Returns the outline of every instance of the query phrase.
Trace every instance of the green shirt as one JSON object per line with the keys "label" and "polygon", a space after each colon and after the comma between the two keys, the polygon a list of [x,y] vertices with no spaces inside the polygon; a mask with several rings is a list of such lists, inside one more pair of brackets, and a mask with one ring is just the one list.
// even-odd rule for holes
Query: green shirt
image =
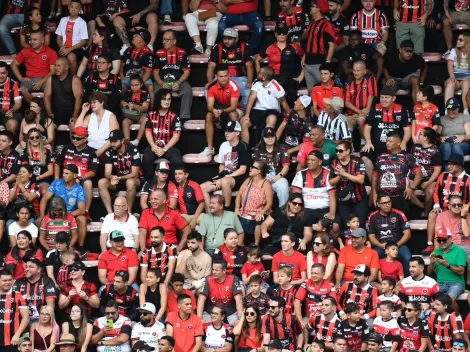
{"label": "green shirt", "polygon": [[222,217],[215,216],[209,213],[204,215],[202,220],[199,226],[198,231],[201,235],[205,237],[205,248],[215,249],[224,244],[224,231],[228,228],[234,228],[238,235],[244,232],[244,231],[238,218],[234,212],[225,210]]}
{"label": "green shirt", "polygon": [[336,158],[336,150],[337,144],[333,142],[330,140],[325,139],[323,144],[321,148],[321,152],[324,154],[323,166],[329,167],[334,159]]}
{"label": "green shirt", "polygon": [[[443,252],[439,247],[434,251],[435,256],[440,255],[452,266],[457,267],[465,267],[467,263],[466,254],[464,250],[460,247],[452,244],[450,249],[447,253],[443,253]],[[436,273],[437,277],[437,282],[442,283],[461,283],[465,285],[464,275],[458,275],[451,270],[447,268],[436,262],[434,265],[434,269]]]}

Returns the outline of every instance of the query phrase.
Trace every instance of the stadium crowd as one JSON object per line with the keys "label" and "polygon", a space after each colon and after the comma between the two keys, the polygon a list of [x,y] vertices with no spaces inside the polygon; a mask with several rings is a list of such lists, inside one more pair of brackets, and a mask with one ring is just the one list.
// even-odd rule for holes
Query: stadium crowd
{"label": "stadium crowd", "polygon": [[[279,0],[280,13],[271,13],[271,0],[264,0],[264,15],[258,13],[258,0],[161,0],[5,0],[0,21],[0,37],[9,56],[0,61],[0,238],[5,245],[0,254],[0,352],[146,352],[282,352],[291,351],[470,352],[470,317],[466,289],[470,283],[470,177],[465,171],[466,156],[470,155],[470,33],[454,30],[456,26],[470,26],[469,0]],[[177,147],[187,132],[183,125],[192,119],[191,56],[207,58],[204,94],[206,100],[205,121],[199,121],[208,141],[205,148],[184,156]],[[447,62],[447,79],[443,81],[444,109],[438,107],[435,87],[424,84],[429,76],[425,39],[442,34],[445,45],[441,58]],[[107,214],[100,219],[99,253],[92,253],[86,245],[89,226],[99,222],[92,208],[95,188]],[[426,219],[427,243],[420,256],[410,250],[411,220]],[[181,6],[186,34],[191,38],[192,47],[182,47],[175,29],[159,31],[161,24],[171,27],[176,16],[175,5]],[[215,163],[219,170],[200,184],[191,179],[189,163]],[[71,131],[67,145],[57,144],[57,127]],[[274,42],[266,46],[266,22],[273,20]],[[405,89],[412,98],[411,110],[396,100]],[[250,41],[242,41],[236,26],[250,27]],[[225,141],[217,147],[214,134],[223,129]],[[18,41],[11,30],[20,26]],[[90,266],[97,266],[97,277],[92,276]]]}

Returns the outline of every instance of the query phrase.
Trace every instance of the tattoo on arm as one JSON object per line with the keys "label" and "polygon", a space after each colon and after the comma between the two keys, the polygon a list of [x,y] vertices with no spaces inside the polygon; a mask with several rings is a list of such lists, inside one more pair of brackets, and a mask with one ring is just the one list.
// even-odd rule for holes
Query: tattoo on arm
{"label": "tattoo on arm", "polygon": [[116,33],[121,40],[123,44],[125,44],[129,46],[130,44],[128,37],[128,35],[126,29],[124,28],[115,27],[115,29]]}

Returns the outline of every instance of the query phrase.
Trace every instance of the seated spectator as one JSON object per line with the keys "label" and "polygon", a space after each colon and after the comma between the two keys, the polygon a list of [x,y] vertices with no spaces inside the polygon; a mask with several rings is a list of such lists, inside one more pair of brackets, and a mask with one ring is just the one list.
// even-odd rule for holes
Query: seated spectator
{"label": "seated spectator", "polygon": [[[157,226],[161,226],[165,232],[164,241],[168,244],[177,245],[177,251],[181,251],[184,247],[186,245],[187,237],[190,231],[189,227],[186,221],[177,211],[170,209],[167,205],[167,196],[164,190],[157,189],[151,192],[150,198],[151,208],[146,209],[142,212],[139,223],[139,236],[141,255],[142,255],[146,248],[150,248],[151,244],[150,235],[152,229]],[[178,243],[177,230],[182,231],[181,238]]]}
{"label": "seated spectator", "polygon": [[[62,212],[62,219],[65,219],[67,212],[75,218],[75,219],[78,230],[78,248],[82,249],[85,242],[87,230],[86,225],[87,221],[86,217],[85,202],[85,192],[82,186],[77,183],[79,169],[73,164],[69,164],[65,166],[62,174],[63,178],[56,179],[49,187],[47,192],[43,196],[40,203],[40,210],[38,219],[36,221],[41,224],[41,229],[48,230],[44,226],[47,222],[41,222],[45,219],[46,211],[49,201],[55,196],[63,198],[66,205],[66,214],[62,208],[57,210],[53,217],[59,217],[55,214]],[[51,202],[51,210],[53,204]],[[73,236],[71,240],[75,240]]]}
{"label": "seated spectator", "polygon": [[114,281],[104,286],[100,293],[100,310],[102,311],[111,300],[117,302],[119,314],[126,317],[135,322],[138,320],[138,314],[137,309],[139,306],[139,298],[138,287],[136,284],[130,285],[129,280],[130,276],[128,271],[123,270],[119,270],[114,277]]}
{"label": "seated spectator", "polygon": [[102,65],[106,66],[108,62],[104,64],[100,62],[101,55],[105,55],[111,64],[111,74],[116,75],[119,73],[120,65],[120,56],[119,51],[111,46],[111,39],[107,28],[103,26],[100,26],[94,30],[92,34],[92,44],[88,46],[86,50],[84,50],[83,57],[78,68],[77,76],[82,79],[87,79],[93,71],[99,70],[99,66]]}
{"label": "seated spectator", "polygon": [[342,98],[338,97],[334,97],[331,99],[325,98],[324,102],[327,106],[319,113],[317,124],[321,126],[325,129],[325,134],[327,139],[332,141],[336,143],[343,140],[348,141],[352,139],[352,135],[351,130],[348,125],[348,121],[346,117],[342,114],[344,107],[344,102]]}
{"label": "seated spectator", "polygon": [[[42,261],[32,256],[26,259],[25,273],[25,277],[15,281],[13,288],[13,290],[20,293],[27,302],[29,310],[30,321],[34,323],[39,321],[39,314],[41,307],[46,306],[46,305],[51,307],[53,312],[55,306],[58,294],[53,281],[48,277],[43,276],[42,270],[43,266]],[[42,294],[38,296],[37,292],[41,292]]]}
{"label": "seated spectator", "polygon": [[81,305],[85,307],[87,315],[91,316],[93,307],[95,309],[100,307],[100,301],[97,288],[95,284],[84,279],[86,268],[82,261],[76,261],[70,267],[70,280],[66,281],[65,285],[59,288],[60,292],[58,302],[58,307],[62,310],[64,310],[67,315],[70,315],[73,308],[75,306]]}
{"label": "seated spectator", "polygon": [[[110,147],[111,142],[109,141],[110,131],[119,130],[119,124],[115,114],[110,111],[105,109],[107,98],[102,92],[96,92],[91,95],[89,99],[90,103],[84,103],[82,106],[82,110],[75,123],[75,129],[82,126],[88,130],[88,146],[94,150],[95,150],[97,157],[102,159],[104,158],[100,156],[106,152]],[[91,107],[91,114],[87,114],[87,113]]]}
{"label": "seated spectator", "polygon": [[232,332],[235,337],[235,343],[241,351],[249,351],[253,349],[259,349],[263,348],[263,344],[261,330],[261,316],[259,311],[256,306],[247,306],[244,311],[237,324],[233,328]]}
{"label": "seated spectator", "polygon": [[[161,89],[169,90],[181,99],[180,114],[182,119],[186,120],[190,119],[191,113],[192,100],[193,96],[191,87],[188,82],[191,71],[187,53],[184,49],[177,47],[176,31],[170,30],[163,33],[163,48],[156,51],[153,73],[154,80],[157,84],[156,93]],[[169,60],[172,54],[174,59]]]}
{"label": "seated spectator", "polygon": [[219,163],[219,173],[210,180],[200,185],[204,195],[206,207],[206,213],[209,212],[210,194],[216,191],[220,190],[223,196],[226,208],[230,207],[232,196],[232,191],[237,191],[248,176],[249,172],[248,168],[252,163],[252,153],[247,143],[239,138],[242,131],[241,125],[236,121],[230,121],[225,128],[225,139],[227,140],[220,145],[217,162]]}
{"label": "seated spectator", "polygon": [[[248,285],[245,284],[245,289],[249,288],[250,292],[251,293],[247,293],[243,299],[243,304],[245,308],[250,306],[255,307],[259,310],[258,314],[261,316],[265,315],[268,311],[269,300],[269,296],[261,290],[263,284],[264,287],[263,290],[266,290],[267,284],[262,277],[262,276],[255,273],[253,273],[248,280]],[[265,271],[263,266],[262,271],[257,272],[265,277],[269,276],[269,271]],[[287,293],[292,293],[289,289]],[[288,283],[290,284],[290,279]]]}
{"label": "seated spectator", "polygon": [[168,290],[167,304],[166,311],[167,315],[172,312],[179,313],[178,302],[178,297],[184,294],[189,296],[191,298],[193,311],[197,310],[196,309],[196,302],[195,297],[192,292],[184,288],[185,278],[183,274],[179,273],[175,273],[171,278],[170,283],[171,281],[171,286],[172,290]]}
{"label": "seated spectator", "polygon": [[290,109],[285,96],[285,90],[274,78],[274,71],[270,66],[265,66],[259,69],[257,77],[258,81],[252,86],[244,115],[240,121],[242,128],[242,139],[245,143],[249,143],[250,139],[250,133],[249,128],[256,125],[257,134],[255,140],[257,143],[262,130],[266,127],[275,128],[282,109],[285,113],[289,113]]}
{"label": "seated spectator", "polygon": [[[227,312],[227,319],[229,324],[233,326],[234,322],[238,320],[241,315],[243,310],[242,293],[242,289],[240,285],[239,279],[232,275],[227,274],[227,263],[222,260],[214,260],[212,264],[212,275],[206,277],[203,285],[198,297],[197,308],[197,315],[206,322],[211,322],[210,313],[214,307],[220,304],[223,304]],[[228,285],[229,290],[224,289]]]}
{"label": "seated spectator", "polygon": [[62,325],[62,334],[67,334],[72,333],[75,338],[75,341],[77,341],[77,348],[79,348],[81,352],[86,352],[92,336],[93,326],[92,324],[88,322],[87,316],[85,308],[81,305],[72,305],[70,313],[70,321],[65,321]]}
{"label": "seated spectator", "polygon": [[385,56],[384,69],[385,85],[392,88],[396,91],[400,89],[407,89],[411,88],[411,92],[414,104],[416,104],[416,99],[420,84],[423,84],[426,78],[427,72],[427,65],[424,59],[419,55],[414,53],[415,51],[413,42],[410,40],[403,40],[400,45],[398,57],[391,52]]}
{"label": "seated spectator", "polygon": [[406,277],[408,274],[408,263],[412,256],[410,251],[406,244],[411,237],[411,232],[407,217],[403,212],[396,209],[402,209],[404,208],[396,205],[390,196],[381,194],[378,197],[376,202],[378,210],[369,215],[368,226],[369,233],[368,237],[374,250],[379,254],[379,258],[382,259],[386,257],[385,250],[387,243],[392,242],[397,243],[399,252],[398,259],[403,265]]}
{"label": "seated spectator", "polygon": [[[120,105],[122,109],[125,109],[133,111],[132,115],[126,114],[122,122],[122,127],[125,140],[137,147],[144,136],[147,117],[147,113],[149,109],[151,100],[147,91],[142,89],[143,87],[143,83],[142,78],[138,75],[132,75],[130,82],[130,89],[123,93]],[[139,126],[138,134],[136,139],[130,141],[131,126],[133,122],[138,122]]]}
{"label": "seated spectator", "polygon": [[[132,331],[132,324],[130,319],[120,314],[118,308],[116,301],[111,300],[106,303],[104,310],[106,314],[102,317],[99,317],[93,324],[93,334],[89,344],[97,346],[97,352],[103,352],[107,350],[108,346],[115,346],[122,350],[130,351],[130,338]],[[113,325],[107,323],[112,319]]]}
{"label": "seated spectator", "polygon": [[[403,348],[405,346],[418,350],[428,344],[429,334],[428,322],[426,320],[420,319],[421,307],[419,302],[408,302],[404,309],[404,314],[398,318],[398,323],[400,330],[401,339],[399,344],[399,348]],[[410,334],[410,327],[412,327],[413,334]]]}
{"label": "seated spectator", "polygon": [[384,340],[384,344],[385,348],[396,349],[398,348],[401,337],[400,336],[400,328],[396,319],[392,314],[394,306],[393,302],[389,301],[384,301],[379,304],[379,311],[380,315],[376,317],[373,321],[373,331],[378,334],[382,335]]}
{"label": "seated spectator", "polygon": [[382,349],[383,341],[383,337],[379,334],[371,333],[373,334],[370,334],[368,339],[367,342],[367,350],[370,352],[380,352]]}
{"label": "seated spectator", "polygon": [[9,242],[12,248],[17,244],[17,237],[20,232],[25,230],[31,234],[32,240],[32,244],[35,245],[38,238],[38,229],[34,223],[30,221],[31,217],[31,207],[27,204],[18,204],[15,209],[17,220],[12,222],[8,227]]}
{"label": "seated spectator", "polygon": [[251,47],[245,42],[239,40],[238,31],[233,28],[226,28],[223,32],[222,41],[216,44],[210,55],[206,74],[208,82],[205,85],[206,90],[214,79],[214,71],[217,65],[224,64],[228,65],[230,78],[233,82],[234,80],[240,90],[240,104],[243,110],[245,110],[248,99],[254,78],[254,67],[251,55]]}
{"label": "seated spectator", "polygon": [[441,142],[440,149],[444,161],[448,161],[451,153],[464,156],[470,153],[470,116],[459,112],[460,107],[460,103],[458,99],[454,97],[448,99],[445,106],[447,114],[441,117],[441,122],[442,126],[441,133]]}
{"label": "seated spectator", "polygon": [[[0,181],[6,182],[11,188],[16,181],[17,176],[21,165],[20,156],[18,152],[13,148],[13,140],[14,136],[10,131],[6,130],[2,130],[0,133],[0,163],[6,167],[0,169]],[[0,232],[3,234],[3,231]]]}
{"label": "seated spectator", "polygon": [[297,241],[294,235],[288,233],[283,235],[281,241],[281,246],[282,250],[275,254],[272,259],[272,266],[271,270],[273,274],[273,281],[275,284],[279,284],[278,273],[279,268],[286,266],[292,268],[292,284],[297,285],[302,284],[307,278],[307,264],[305,258],[301,253],[294,249],[294,247]]}
{"label": "seated spectator", "polygon": [[253,240],[260,237],[260,225],[271,211],[273,203],[273,191],[270,181],[266,180],[267,164],[263,161],[259,160],[255,160],[250,168],[249,177],[245,180],[241,186],[235,201],[235,213],[239,218],[244,234],[250,236],[245,240],[249,243],[253,243]]}
{"label": "seated spectator", "polygon": [[[404,273],[403,264],[399,261],[397,259],[399,255],[399,247],[396,242],[390,241],[385,244],[385,251],[386,257],[379,260],[380,268],[378,280],[381,284],[380,288],[382,293],[379,297],[379,301],[389,300],[393,300],[397,311],[398,305],[399,297],[394,294],[394,289],[399,286],[404,277]],[[396,312],[394,312],[394,317],[396,317]]]}
{"label": "seated spectator", "polygon": [[107,251],[111,246],[109,235],[112,231],[117,230],[121,231],[125,235],[124,246],[127,248],[137,251],[140,243],[138,236],[139,236],[138,221],[136,217],[129,213],[128,203],[125,197],[120,196],[115,199],[113,207],[114,207],[114,211],[106,216],[103,221],[101,229],[100,242],[101,252],[103,253]]}
{"label": "seated spectator", "polygon": [[30,37],[31,31],[37,30],[41,29],[44,33],[45,39],[45,45],[50,47],[50,39],[52,30],[48,23],[44,23],[43,18],[41,14],[41,9],[33,6],[26,9],[23,24],[20,29],[20,44],[22,48],[30,47],[31,42]]}
{"label": "seated spectator", "polygon": [[140,200],[141,209],[144,210],[148,208],[151,203],[149,199],[153,191],[159,189],[164,190],[168,194],[168,198],[166,204],[170,209],[176,210],[178,207],[178,192],[176,186],[173,181],[170,180],[170,165],[165,161],[160,161],[155,166],[155,177],[151,180],[147,180],[144,184],[141,191]]}
{"label": "seated spectator", "polygon": [[[13,212],[15,212],[15,208],[17,205],[24,204],[28,206],[30,210],[30,218],[33,222],[39,212],[39,199],[41,195],[39,185],[33,181],[34,177],[32,168],[28,165],[22,165],[19,170],[15,184],[10,191],[10,195],[9,200],[10,200]],[[7,220],[6,225],[7,229],[15,220],[15,218],[13,219]]]}
{"label": "seated spectator", "polygon": [[227,264],[227,273],[235,275],[238,279],[242,278],[241,270],[247,258],[247,247],[238,245],[238,235],[234,228],[227,228],[224,232],[224,244],[218,247],[214,252],[213,256],[213,260],[220,259],[224,260]]}
{"label": "seated spectator", "polygon": [[469,14],[470,9],[466,3],[458,2],[452,3],[452,6],[449,6],[449,3],[445,2],[443,6],[444,13],[445,15],[442,22],[443,28],[442,28],[444,40],[445,40],[447,50],[446,54],[448,54],[452,47],[452,30],[455,25],[460,24],[470,25]]}
{"label": "seated spectator", "polygon": [[22,149],[25,149],[26,145],[25,137],[31,128],[35,128],[39,129],[44,140],[44,144],[49,147],[50,151],[54,150],[55,142],[55,126],[53,122],[53,119],[49,117],[45,107],[43,99],[39,98],[33,98],[30,104],[30,109],[34,114],[34,121],[32,115],[27,119],[29,113],[25,112],[24,117],[21,123],[20,128],[19,141],[20,139],[20,145]]}
{"label": "seated spectator", "polygon": [[283,312],[293,314],[294,312],[294,299],[299,285],[293,285],[293,268],[288,265],[292,265],[292,263],[282,263],[287,265],[278,267],[275,272],[273,267],[273,276],[276,272],[277,283],[269,287],[266,292],[267,292],[268,297],[273,297],[278,296],[284,298],[287,303]]}
{"label": "seated spectator", "polygon": [[203,346],[204,350],[208,350],[213,349],[217,350],[220,349],[226,349],[230,351],[234,343],[234,337],[232,333],[231,327],[225,322],[227,318],[227,313],[223,305],[217,305],[212,308],[211,315],[211,322],[204,323],[204,327]]}
{"label": "seated spectator", "polygon": [[[238,244],[243,245],[245,236],[243,228],[238,218],[233,211],[225,210],[224,203],[224,197],[220,195],[212,195],[209,204],[209,211],[204,216],[199,226],[198,232],[204,237],[204,249],[212,256],[218,247],[224,244],[225,232],[226,228],[232,228],[238,233]],[[217,223],[220,224],[216,227],[213,225]]]}
{"label": "seated spectator", "polygon": [[[77,73],[79,63],[80,63],[83,57],[83,47],[87,44],[88,38],[87,22],[79,16],[82,12],[82,5],[80,1],[76,0],[71,0],[68,6],[68,10],[69,16],[61,18],[55,33],[57,37],[56,41],[59,48],[59,55],[68,59],[72,75]],[[73,27],[73,31],[69,29]]]}
{"label": "seated spectator", "polygon": [[99,194],[107,211],[108,214],[112,214],[111,199],[110,191],[118,192],[121,191],[126,191],[126,196],[129,207],[128,213],[132,213],[133,207],[137,193],[137,191],[140,187],[140,181],[139,174],[141,161],[139,152],[136,146],[125,144],[124,134],[118,129],[110,131],[108,139],[110,147],[105,153],[104,156],[105,161],[104,172],[105,177],[99,180],[98,185]]}
{"label": "seated spectator", "polygon": [[258,12],[258,1],[254,0],[249,0],[245,3],[229,3],[224,5],[227,7],[226,13],[220,20],[218,24],[218,29],[219,37],[223,36],[225,30],[229,27],[231,28],[237,25],[247,25],[252,30],[252,35],[249,44],[252,49],[254,54],[256,54],[260,48],[260,42],[263,36],[264,28],[264,23]]}
{"label": "seated spectator", "polygon": [[417,103],[414,107],[412,115],[412,124],[411,128],[412,132],[411,134],[414,145],[419,144],[418,138],[420,133],[422,133],[425,128],[433,128],[437,133],[440,129],[441,122],[440,117],[439,108],[432,103],[434,96],[434,90],[432,86],[421,87],[421,85],[417,94]]}
{"label": "seated spectator", "polygon": [[[182,128],[180,118],[174,112],[170,110],[172,98],[171,90],[167,89],[160,89],[155,95],[155,110],[149,112],[146,124],[145,131],[146,139],[149,145],[144,151],[142,161],[143,174],[147,181],[151,181],[153,174],[153,162],[159,158],[165,158],[173,165],[183,164],[182,157],[180,151],[175,147],[181,136]],[[159,127],[163,125],[167,127],[164,129]]]}
{"label": "seated spectator", "polygon": [[194,231],[189,233],[187,240],[187,249],[179,252],[178,254],[177,263],[175,270],[176,273],[180,273],[184,275],[184,287],[190,290],[199,289],[207,276],[211,274],[212,267],[211,264],[212,258],[207,252],[203,250],[203,238],[200,233]]}
{"label": "seated spectator", "polygon": [[[350,30],[358,30],[362,32],[362,43],[369,45],[378,51],[383,56],[387,50],[386,43],[389,36],[389,20],[384,12],[375,8],[376,2],[369,0],[362,0],[361,3],[363,8],[352,16],[350,22]],[[372,18],[376,19],[374,21],[370,20]]]}
{"label": "seated spectator", "polygon": [[18,124],[21,123],[22,118],[20,114],[20,111],[22,107],[22,96],[18,81],[13,80],[9,77],[8,64],[0,60],[0,86],[3,92],[1,100],[2,105],[0,111],[0,123],[8,130],[16,135],[18,132]]}
{"label": "seated spectator", "polygon": [[334,248],[331,244],[328,234],[317,234],[314,238],[312,244],[312,249],[307,254],[306,258],[307,262],[306,269],[307,276],[310,280],[312,278],[311,273],[312,273],[311,269],[314,264],[323,264],[323,273],[324,279],[333,282],[334,280],[334,273],[337,263],[336,256],[334,252]]}
{"label": "seated spectator", "polygon": [[[370,330],[365,319],[361,318],[360,309],[359,305],[354,302],[348,302],[344,308],[344,311],[347,318],[342,321],[335,339],[335,347],[334,352],[344,352],[345,348],[349,351],[367,350],[367,340],[369,337]],[[340,344],[345,347],[342,349],[335,349]],[[343,338],[344,345],[341,343]]]}
{"label": "seated spectator", "polygon": [[[337,157],[336,153],[336,149],[337,145],[332,141],[325,138],[325,129],[319,125],[315,125],[311,127],[309,134],[309,139],[304,141],[301,145],[298,153],[297,158],[298,163],[296,171],[298,172],[307,167],[307,160],[310,153],[315,150],[321,151],[323,154],[323,165],[329,167],[334,159]],[[291,150],[288,151],[290,154]]]}
{"label": "seated spectator", "polygon": [[[281,242],[282,236],[289,232],[294,234],[297,240],[295,247],[305,250],[313,237],[312,222],[311,218],[304,209],[304,203],[301,192],[293,192],[289,194],[288,202],[284,205],[276,209],[266,217],[266,219],[261,225],[260,231],[263,239],[268,241],[263,247],[264,253],[272,255],[281,249]],[[259,238],[254,240],[257,245],[262,240]],[[267,232],[271,229],[271,233]]]}
{"label": "seated spectator", "polygon": [[[32,93],[40,91],[44,92],[46,87],[46,82],[48,77],[53,75],[55,70],[55,63],[58,58],[56,52],[48,47],[44,43],[44,34],[41,30],[31,31],[31,46],[23,49],[21,51],[15,58],[11,64],[11,69],[17,79],[21,83],[20,85],[23,96],[27,103],[29,103],[33,100]],[[21,74],[18,67],[24,63],[26,67],[26,75]]]}
{"label": "seated spectator", "polygon": [[229,67],[225,64],[217,65],[215,69],[216,81],[207,87],[207,107],[208,111],[206,115],[205,129],[207,142],[207,147],[198,156],[206,156],[215,154],[214,143],[214,123],[217,128],[224,128],[228,121],[238,121],[243,113],[239,104],[240,93],[240,89],[236,82],[231,80],[229,74]]}
{"label": "seated spectator", "polygon": [[98,263],[98,276],[100,281],[104,286],[114,281],[114,277],[117,272],[121,270],[127,270],[129,274],[128,282],[131,286],[135,281],[136,283],[138,267],[138,258],[136,253],[132,250],[124,247],[124,242],[125,238],[123,233],[119,230],[115,230],[110,233],[111,248],[106,252],[101,254]]}
{"label": "seated spectator", "polygon": [[9,270],[12,274],[14,280],[17,280],[25,278],[26,262],[31,258],[37,259],[40,263],[44,262],[44,257],[42,252],[39,248],[35,247],[32,238],[31,233],[25,230],[19,232],[16,238],[16,244],[12,246],[11,251],[6,255],[5,260],[5,268]]}
{"label": "seated spectator", "polygon": [[39,313],[40,317],[39,322],[34,322],[30,325],[29,330],[29,336],[31,336],[31,340],[33,351],[48,351],[58,342],[60,329],[56,322],[55,318],[54,311],[51,307],[47,306],[42,306]]}
{"label": "seated spectator", "polygon": [[83,94],[83,86],[81,80],[70,72],[70,63],[66,57],[59,57],[55,63],[55,67],[54,74],[47,78],[46,83],[46,88],[44,94],[44,102],[48,115],[53,118],[54,123],[57,125],[67,125],[72,126],[74,121],[79,117]]}
{"label": "seated spectator", "polygon": [[140,321],[132,327],[131,344],[134,348],[138,341],[146,343],[149,346],[154,348],[158,351],[158,345],[159,341],[165,334],[165,328],[164,324],[159,321],[156,309],[154,305],[150,302],[146,302],[138,308],[138,312],[140,316]]}
{"label": "seated spectator", "polygon": [[[46,254],[45,262],[46,272],[48,277],[54,282],[56,287],[59,288],[57,281],[58,276],[60,271],[63,266],[62,257],[66,255],[66,253],[74,253],[75,255],[74,261],[78,262],[81,260],[80,256],[78,252],[72,250],[70,237],[70,233],[65,231],[55,231],[55,248],[50,251]],[[60,228],[61,222],[58,222],[57,226]]]}
{"label": "seated spectator", "polygon": [[[216,42],[218,31],[218,24],[222,16],[227,11],[227,7],[224,2],[199,1],[199,3],[193,2],[190,6],[191,11],[183,16],[184,21],[189,35],[194,43],[194,51],[200,54],[210,55],[212,48]],[[199,26],[205,25],[207,33],[206,46],[205,51],[201,41]]]}
{"label": "seated spectator", "polygon": [[309,332],[309,340],[313,336],[313,341],[311,344],[311,348],[320,347],[320,350],[325,350],[333,347],[333,340],[340,326],[340,320],[336,312],[337,303],[335,299],[331,297],[325,297],[321,303],[321,312],[322,313],[310,318],[306,327],[306,333]]}
{"label": "seated spectator", "polygon": [[334,67],[329,63],[324,63],[319,68],[321,78],[321,82],[314,85],[311,95],[312,99],[312,115],[319,116],[322,111],[326,108],[327,104],[324,99],[331,99],[335,97],[343,98],[343,92],[342,88],[336,84],[335,74],[336,74]]}
{"label": "seated spectator", "polygon": [[186,220],[192,231],[195,230],[196,226],[200,221],[199,217],[201,216],[205,206],[204,201],[204,196],[201,188],[199,184],[189,179],[189,172],[186,166],[182,165],[175,165],[175,180],[177,184],[178,204],[178,210]]}

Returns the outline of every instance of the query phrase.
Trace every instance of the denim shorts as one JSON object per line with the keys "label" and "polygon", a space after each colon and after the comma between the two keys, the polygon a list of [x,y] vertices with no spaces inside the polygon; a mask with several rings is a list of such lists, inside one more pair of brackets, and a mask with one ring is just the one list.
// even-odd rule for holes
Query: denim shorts
{"label": "denim shorts", "polygon": [[456,299],[463,293],[465,288],[463,284],[461,283],[438,283],[440,293],[446,294],[451,296],[455,298]]}

